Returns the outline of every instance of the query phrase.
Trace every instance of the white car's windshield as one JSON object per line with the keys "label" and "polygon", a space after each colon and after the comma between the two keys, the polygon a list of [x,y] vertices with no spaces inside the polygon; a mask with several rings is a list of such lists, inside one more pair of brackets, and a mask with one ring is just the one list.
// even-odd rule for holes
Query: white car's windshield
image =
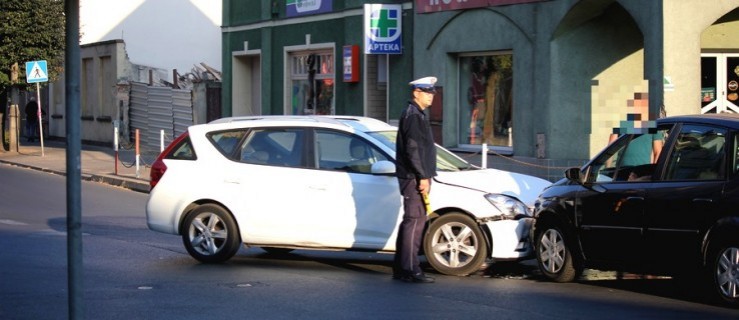
{"label": "white car's windshield", "polygon": [[[474,169],[472,165],[457,156],[449,151],[438,145],[436,145],[437,155],[437,171],[460,171]],[[396,131],[383,131],[379,132],[369,132],[367,133],[385,145],[395,150],[397,144],[395,144],[397,133]]]}

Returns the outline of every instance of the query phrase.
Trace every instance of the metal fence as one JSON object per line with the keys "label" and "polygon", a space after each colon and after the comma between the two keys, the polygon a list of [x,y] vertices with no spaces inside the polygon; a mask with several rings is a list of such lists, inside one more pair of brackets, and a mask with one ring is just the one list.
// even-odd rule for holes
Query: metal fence
{"label": "metal fence", "polygon": [[190,90],[174,89],[167,87],[148,86],[144,83],[131,82],[129,123],[131,135],[138,128],[140,132],[141,146],[147,149],[159,149],[161,141],[161,132],[164,131],[164,136],[173,138],[186,131],[187,127],[194,124],[193,113],[192,94]]}

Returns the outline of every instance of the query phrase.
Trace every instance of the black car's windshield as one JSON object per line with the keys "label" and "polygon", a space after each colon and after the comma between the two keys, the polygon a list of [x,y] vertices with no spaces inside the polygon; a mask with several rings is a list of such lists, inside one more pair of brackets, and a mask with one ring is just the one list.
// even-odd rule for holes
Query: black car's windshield
{"label": "black car's windshield", "polygon": [[[449,151],[437,145],[436,144],[437,158],[437,171],[460,171],[473,169],[474,167],[470,164]],[[397,134],[396,131],[383,131],[379,132],[371,132],[367,133],[395,151],[396,145],[395,143]]]}

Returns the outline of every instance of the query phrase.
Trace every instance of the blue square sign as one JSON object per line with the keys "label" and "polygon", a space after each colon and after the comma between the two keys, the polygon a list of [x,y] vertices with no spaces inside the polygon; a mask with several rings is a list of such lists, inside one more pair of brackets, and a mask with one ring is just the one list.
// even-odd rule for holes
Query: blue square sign
{"label": "blue square sign", "polygon": [[36,61],[26,62],[26,75],[27,83],[48,82],[47,61],[43,60],[39,60],[41,61]]}

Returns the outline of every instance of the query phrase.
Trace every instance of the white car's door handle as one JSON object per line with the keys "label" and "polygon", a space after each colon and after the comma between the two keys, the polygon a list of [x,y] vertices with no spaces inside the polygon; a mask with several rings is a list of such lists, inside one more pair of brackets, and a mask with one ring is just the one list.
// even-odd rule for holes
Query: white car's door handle
{"label": "white car's door handle", "polygon": [[224,178],[224,183],[235,184],[240,184],[240,180],[231,178],[226,178],[225,180]]}

